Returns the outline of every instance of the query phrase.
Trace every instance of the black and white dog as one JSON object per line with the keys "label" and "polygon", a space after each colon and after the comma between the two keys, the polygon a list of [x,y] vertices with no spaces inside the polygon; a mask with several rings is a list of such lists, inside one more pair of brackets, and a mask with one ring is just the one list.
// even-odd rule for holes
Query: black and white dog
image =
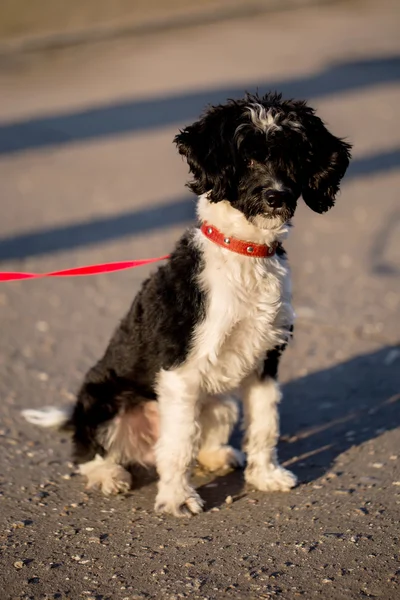
{"label": "black and white dog", "polygon": [[179,151],[186,159],[194,180],[188,185],[199,197],[197,209],[200,227],[186,230],[169,259],[143,285],[129,311],[114,334],[103,358],[88,372],[72,412],[24,410],[26,419],[46,426],[70,421],[74,431],[74,456],[90,486],[99,486],[105,494],[128,491],[132,478],[126,467],[136,464],[156,466],[160,478],[155,510],[177,516],[200,513],[204,504],[189,482],[190,466],[195,459],[211,470],[244,464],[244,454],[228,445],[230,434],[238,418],[238,406],[226,393],[241,390],[245,423],[244,450],[247,456],[246,482],[263,491],[287,491],[296,484],[296,477],[278,464],[276,449],[279,433],[278,406],[281,396],[277,379],[278,360],[291,335],[293,320],[290,274],[283,244],[300,195],[311,209],[321,214],[331,208],[349,163],[351,146],[331,134],[305,101],[282,100],[280,95],[268,94],[263,97],[247,95],[244,99],[211,108],[197,121],[174,137]]}

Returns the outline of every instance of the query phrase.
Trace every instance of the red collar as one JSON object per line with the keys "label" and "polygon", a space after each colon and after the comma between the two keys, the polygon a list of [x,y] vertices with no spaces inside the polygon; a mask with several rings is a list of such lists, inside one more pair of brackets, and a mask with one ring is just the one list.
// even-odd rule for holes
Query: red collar
{"label": "red collar", "polygon": [[214,226],[205,222],[201,225],[200,229],[205,236],[216,244],[225,248],[226,249],[239,254],[253,257],[262,258],[271,257],[275,255],[277,244],[269,246],[265,244],[258,244],[240,240],[231,236],[226,236]]}

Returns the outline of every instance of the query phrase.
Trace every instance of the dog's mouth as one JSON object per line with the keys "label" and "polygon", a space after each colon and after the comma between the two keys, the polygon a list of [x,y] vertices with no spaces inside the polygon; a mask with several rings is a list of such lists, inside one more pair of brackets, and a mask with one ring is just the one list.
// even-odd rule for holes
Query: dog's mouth
{"label": "dog's mouth", "polygon": [[268,211],[268,213],[264,213],[262,217],[264,224],[264,228],[268,229],[272,227],[272,228],[276,226],[280,226],[290,221],[293,216],[293,211],[286,208],[282,208],[278,209],[274,209],[273,211]]}
{"label": "dog's mouth", "polygon": [[281,207],[272,208],[268,208],[266,212],[266,214],[270,214],[274,216],[281,214],[288,210],[289,209],[285,206],[279,206]]}
{"label": "dog's mouth", "polygon": [[275,230],[280,230],[286,223],[290,222],[293,215],[293,211],[289,211],[283,208],[278,211],[271,212],[264,212],[250,218],[250,222],[258,228],[262,230],[270,231]]}
{"label": "dog's mouth", "polygon": [[292,216],[294,211],[292,208],[285,205],[285,206],[278,207],[274,208],[267,208],[265,212],[265,216],[270,217],[280,217],[285,218],[287,215]]}

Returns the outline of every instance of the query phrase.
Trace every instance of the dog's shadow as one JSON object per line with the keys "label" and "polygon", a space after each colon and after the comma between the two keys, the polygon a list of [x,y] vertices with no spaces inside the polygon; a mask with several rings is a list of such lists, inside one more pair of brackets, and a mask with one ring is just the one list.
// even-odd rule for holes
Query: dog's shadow
{"label": "dog's shadow", "polygon": [[[337,457],[351,447],[362,444],[400,425],[400,346],[387,346],[376,352],[356,357],[348,361],[288,382],[283,385],[283,401],[280,407],[281,421],[281,437],[278,449],[281,464],[293,470],[298,477],[300,484],[318,479],[331,469]],[[225,503],[230,496],[233,502],[246,493],[243,471],[239,470],[221,474],[194,471],[194,483],[205,503],[207,511],[217,508]],[[135,467],[134,478],[134,490],[156,481],[155,472],[139,471]],[[242,432],[237,428],[232,437],[232,445],[240,448]]]}
{"label": "dog's shadow", "polygon": [[[283,384],[284,399],[281,405],[281,439],[279,445],[280,462],[295,472],[301,483],[316,480],[330,470],[338,456],[351,447],[362,444],[400,425],[400,347],[388,346],[376,352],[357,357],[328,369],[322,370]],[[206,503],[207,510],[221,506],[230,495],[233,500],[246,491],[242,471],[236,471],[219,476],[211,475],[204,482],[195,478],[198,491]],[[240,447],[241,435],[239,431],[235,431],[232,442],[236,447]]]}

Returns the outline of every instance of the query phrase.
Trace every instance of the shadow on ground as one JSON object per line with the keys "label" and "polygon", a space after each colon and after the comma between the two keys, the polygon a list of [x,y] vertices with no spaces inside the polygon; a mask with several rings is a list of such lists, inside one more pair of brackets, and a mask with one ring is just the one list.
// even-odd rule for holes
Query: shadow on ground
{"label": "shadow on ground", "polygon": [[187,123],[196,118],[207,104],[216,104],[229,98],[241,97],[245,90],[263,93],[276,90],[282,93],[284,97],[315,98],[388,83],[400,80],[400,57],[395,55],[364,60],[343,62],[331,65],[320,72],[304,77],[272,81],[253,81],[241,86],[206,89],[157,98],[151,97],[140,100],[126,101],[79,111],[75,111],[24,120],[0,126],[0,154],[8,154],[33,149],[59,146],[94,139],[146,131],[156,128]]}
{"label": "shadow on ground", "polygon": [[182,224],[187,224],[193,221],[195,216],[195,197],[186,195],[181,198],[147,208],[121,213],[108,217],[95,219],[52,228],[47,228],[6,238],[0,239],[0,261],[37,256],[107,242]]}
{"label": "shadow on ground", "polygon": [[[73,143],[110,136],[128,134],[174,124],[181,124],[195,119],[206,105],[243,95],[244,88],[225,88],[211,89],[158,98],[151,97],[140,101],[135,100],[81,111],[30,119],[0,126],[0,155]],[[161,205],[63,226],[45,228],[0,239],[0,261],[19,259],[89,246],[180,224],[190,223],[194,218],[194,200],[184,195]],[[285,97],[315,98],[400,80],[400,56],[390,56],[366,60],[345,62],[331,65],[317,74],[290,80],[248,83],[245,87],[252,91],[259,89],[260,93],[270,90],[280,90]],[[400,147],[353,160],[345,181],[350,178],[368,176],[400,168]],[[386,268],[378,263],[375,268],[382,273]]]}
{"label": "shadow on ground", "polygon": [[[376,352],[357,357],[335,366],[286,383],[283,387],[284,399],[281,406],[282,437],[279,446],[280,461],[295,472],[301,483],[313,481],[328,473],[338,457],[352,447],[360,445],[400,426],[400,382],[399,378],[400,348],[393,346],[387,346]],[[243,472],[237,471],[214,479],[219,484],[214,487],[210,479],[198,489],[206,502],[207,511],[223,504],[227,496],[240,496],[244,489]],[[238,432],[234,435],[234,445],[241,444]]]}
{"label": "shadow on ground", "polygon": [[[45,228],[0,239],[0,261],[11,260],[43,255],[106,242],[142,234],[176,225],[187,225],[193,222],[195,218],[195,196],[184,195],[180,198],[147,208],[122,213],[108,217],[104,217],[63,226]],[[346,181],[358,177],[369,176],[396,169],[400,167],[400,149],[394,149],[354,160],[346,176]],[[378,249],[372,253],[374,268],[378,273],[389,272],[378,260],[388,239],[385,230],[379,237],[380,242],[373,245]],[[391,218],[388,228],[393,229],[394,223]]]}
{"label": "shadow on ground", "polygon": [[398,277],[400,273],[400,267],[395,261],[388,258],[388,250],[391,244],[400,232],[400,210],[396,209],[387,217],[382,227],[375,236],[375,238],[370,248],[369,257],[372,273],[379,275],[384,276]]}

